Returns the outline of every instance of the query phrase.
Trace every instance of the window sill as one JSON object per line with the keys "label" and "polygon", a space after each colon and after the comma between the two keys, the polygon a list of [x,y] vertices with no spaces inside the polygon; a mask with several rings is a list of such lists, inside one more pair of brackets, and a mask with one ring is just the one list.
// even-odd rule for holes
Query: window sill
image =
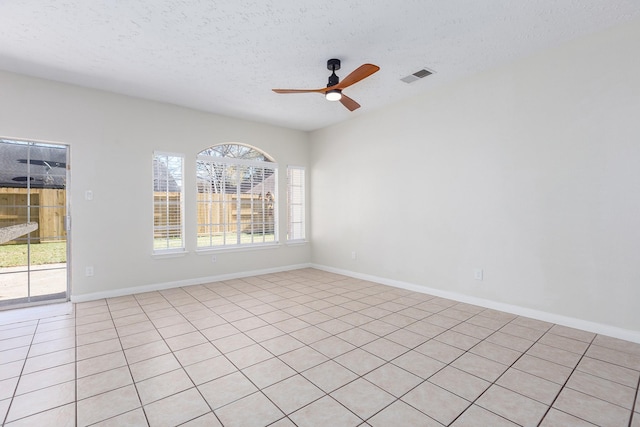
{"label": "window sill", "polygon": [[277,249],[282,245],[279,243],[271,243],[269,244],[265,244],[249,246],[222,247],[218,248],[206,248],[196,249],[196,254],[201,255],[209,255],[213,253],[224,253],[243,252],[259,250]]}
{"label": "window sill", "polygon": [[152,258],[157,259],[173,258],[186,256],[189,252],[185,250],[180,250],[178,251],[156,252],[151,253]]}
{"label": "window sill", "polygon": [[300,239],[302,240],[295,240],[287,241],[285,244],[288,246],[299,246],[308,244],[309,242],[308,240],[304,240]]}

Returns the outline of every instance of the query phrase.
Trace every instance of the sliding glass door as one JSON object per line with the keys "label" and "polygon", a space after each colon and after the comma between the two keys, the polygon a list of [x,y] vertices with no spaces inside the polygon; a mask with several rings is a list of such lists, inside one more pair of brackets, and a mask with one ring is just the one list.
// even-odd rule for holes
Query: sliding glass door
{"label": "sliding glass door", "polygon": [[0,236],[5,236],[0,242],[0,308],[12,307],[56,300],[68,300],[68,275],[67,271],[68,241],[67,187],[68,183],[68,146],[62,145],[0,138]]}

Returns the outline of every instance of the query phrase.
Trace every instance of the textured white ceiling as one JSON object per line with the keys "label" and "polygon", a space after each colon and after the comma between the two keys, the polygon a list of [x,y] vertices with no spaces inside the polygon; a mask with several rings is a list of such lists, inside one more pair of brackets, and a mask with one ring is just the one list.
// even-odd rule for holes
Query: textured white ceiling
{"label": "textured white ceiling", "polygon": [[[201,110],[304,130],[317,129],[416,95],[449,81],[472,74],[572,39],[640,16],[639,0],[375,0],[82,0],[1,0],[0,5],[0,69],[186,106]],[[326,61],[330,58],[342,59],[342,69],[337,73],[341,78],[366,61],[381,66],[381,71],[344,91],[363,106],[352,113],[338,103],[330,103],[318,94],[278,95],[271,88],[319,88],[327,85]],[[400,79],[426,66],[437,73],[409,85]]]}

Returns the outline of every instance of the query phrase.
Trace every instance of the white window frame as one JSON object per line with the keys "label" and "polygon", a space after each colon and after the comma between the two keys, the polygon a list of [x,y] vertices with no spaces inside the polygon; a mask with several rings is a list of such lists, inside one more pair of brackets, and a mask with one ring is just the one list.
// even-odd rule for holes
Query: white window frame
{"label": "white window frame", "polygon": [[[305,199],[306,181],[305,183],[306,175],[305,167],[299,166],[290,166],[287,167],[287,239],[288,242],[302,242],[306,241]],[[301,174],[301,176],[294,180],[293,174]]]}
{"label": "white window frame", "polygon": [[[154,151],[152,165],[153,170],[152,173],[153,178],[152,182],[153,206],[152,212],[153,216],[152,249],[153,254],[164,254],[185,253],[185,202],[184,181],[185,159],[184,154],[178,153],[159,151]],[[157,174],[158,170],[157,163],[160,159],[164,159],[168,163],[170,159],[180,160],[179,173],[178,191],[170,191],[170,179],[176,179],[167,172],[164,177]],[[179,225],[166,224],[156,225],[156,209],[159,205],[168,219],[173,208],[178,207],[179,219]],[[170,201],[169,193],[178,193],[179,200],[177,204]],[[167,235],[164,239],[166,245],[158,246],[158,242],[162,242],[163,238],[158,239],[155,234],[159,232]],[[165,201],[156,202],[156,193],[163,192],[166,194]],[[161,190],[157,190],[158,186],[156,181],[159,179],[167,179]],[[169,237],[177,231],[179,234],[179,245],[175,244],[175,237]]]}
{"label": "white window frame", "polygon": [[[260,161],[230,157],[212,156],[199,154],[196,160],[198,166],[202,162],[222,168],[235,165],[253,167],[272,170],[275,182],[272,195],[274,199],[273,202],[273,241],[264,241],[265,237],[264,233],[261,242],[259,238],[255,239],[253,233],[250,234],[250,238],[245,237],[249,242],[243,240],[243,225],[238,214],[235,223],[215,223],[215,225],[234,226],[237,230],[234,232],[224,232],[223,244],[212,244],[214,238],[213,223],[200,223],[199,217],[196,225],[198,230],[202,227],[209,227],[209,245],[201,244],[201,236],[197,236],[197,250],[202,251],[252,248],[278,245],[279,241],[278,218],[278,164],[270,161]],[[236,212],[241,211],[241,202],[242,188],[238,185],[235,190],[236,199],[235,204]],[[226,235],[228,233],[236,238],[231,241],[226,241]],[[200,212],[200,205],[195,211]],[[253,209],[253,201],[250,201]],[[207,203],[214,203],[212,200]],[[199,201],[196,203],[203,203]]]}

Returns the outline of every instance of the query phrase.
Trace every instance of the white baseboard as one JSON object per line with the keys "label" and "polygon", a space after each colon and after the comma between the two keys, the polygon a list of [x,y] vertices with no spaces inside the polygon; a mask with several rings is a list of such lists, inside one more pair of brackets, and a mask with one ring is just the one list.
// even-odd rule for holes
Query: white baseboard
{"label": "white baseboard", "polygon": [[640,343],[640,331],[636,331],[566,316],[518,306],[475,297],[467,295],[395,280],[316,264],[309,265],[317,269],[359,279],[378,283],[421,293],[427,294],[497,310],[569,327],[609,336],[632,342]]}
{"label": "white baseboard", "polygon": [[293,265],[264,269],[238,272],[213,276],[196,278],[170,282],[123,288],[93,293],[77,295],[71,295],[70,300],[74,303],[84,302],[102,299],[162,290],[181,287],[185,286],[198,285],[215,282],[235,279],[294,270],[311,267],[311,264],[297,264]]}

